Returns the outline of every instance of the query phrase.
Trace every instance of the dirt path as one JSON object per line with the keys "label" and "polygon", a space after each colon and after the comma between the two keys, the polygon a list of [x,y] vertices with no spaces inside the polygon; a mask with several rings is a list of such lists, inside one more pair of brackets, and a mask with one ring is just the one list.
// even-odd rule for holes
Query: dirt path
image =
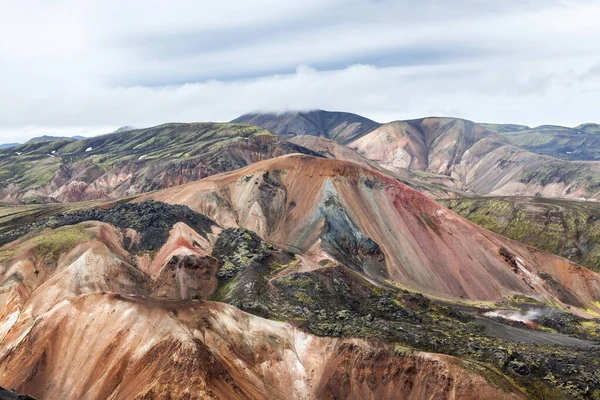
{"label": "dirt path", "polygon": [[475,323],[484,328],[486,333],[500,338],[507,341],[516,342],[521,342],[529,344],[538,344],[575,347],[587,349],[593,348],[600,349],[600,343],[590,341],[576,338],[564,334],[525,329],[502,324],[488,319],[477,317]]}

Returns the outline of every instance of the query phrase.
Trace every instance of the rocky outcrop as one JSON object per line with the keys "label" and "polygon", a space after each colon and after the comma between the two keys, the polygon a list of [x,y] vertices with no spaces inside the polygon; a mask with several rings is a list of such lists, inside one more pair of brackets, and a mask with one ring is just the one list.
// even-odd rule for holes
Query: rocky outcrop
{"label": "rocky outcrop", "polygon": [[8,390],[1,387],[0,388],[0,400],[36,400],[32,397],[27,395],[20,395],[13,391]]}

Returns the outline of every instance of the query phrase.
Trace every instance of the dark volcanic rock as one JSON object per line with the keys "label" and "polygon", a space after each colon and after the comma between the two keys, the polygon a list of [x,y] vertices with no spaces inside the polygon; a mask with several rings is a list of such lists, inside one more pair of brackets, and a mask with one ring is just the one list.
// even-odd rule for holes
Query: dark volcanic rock
{"label": "dark volcanic rock", "polygon": [[171,227],[178,222],[184,222],[205,237],[215,223],[203,215],[192,211],[189,207],[180,205],[172,205],[155,201],[148,200],[137,203],[126,203],[104,210],[100,209],[80,210],[49,217],[4,233],[0,234],[0,245],[13,241],[28,233],[46,228],[46,227],[55,228],[67,225],[72,225],[86,221],[101,221],[120,228],[130,228],[142,234],[139,244],[135,244],[130,250],[135,253],[142,250],[153,251],[158,251],[167,240]]}
{"label": "dark volcanic rock", "polygon": [[32,397],[27,395],[21,395],[13,391],[5,389],[1,387],[0,388],[0,400],[36,400]]}
{"label": "dark volcanic rock", "polygon": [[370,238],[365,236],[361,231],[352,221],[348,216],[343,206],[335,195],[329,195],[320,208],[322,214],[325,219],[325,223],[322,235],[324,247],[337,259],[341,261],[346,265],[361,271],[369,272],[369,270],[376,270],[385,275],[387,274],[385,266],[385,256],[378,244]]}

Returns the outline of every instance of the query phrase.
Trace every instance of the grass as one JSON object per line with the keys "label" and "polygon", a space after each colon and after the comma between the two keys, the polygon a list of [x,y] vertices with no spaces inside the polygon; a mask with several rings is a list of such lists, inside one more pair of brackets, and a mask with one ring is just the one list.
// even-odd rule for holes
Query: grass
{"label": "grass", "polygon": [[57,262],[62,254],[67,253],[79,244],[91,240],[92,235],[86,228],[86,224],[80,224],[72,226],[67,226],[51,230],[46,233],[42,233],[24,242],[0,252],[0,262],[5,262],[19,253],[32,249],[34,257],[38,260],[44,260],[48,262]]}
{"label": "grass", "polygon": [[472,222],[492,231],[539,249],[562,256],[593,270],[600,271],[600,203],[537,198],[515,198],[511,197],[495,198],[483,197],[485,198],[472,198],[441,200],[443,204]]}

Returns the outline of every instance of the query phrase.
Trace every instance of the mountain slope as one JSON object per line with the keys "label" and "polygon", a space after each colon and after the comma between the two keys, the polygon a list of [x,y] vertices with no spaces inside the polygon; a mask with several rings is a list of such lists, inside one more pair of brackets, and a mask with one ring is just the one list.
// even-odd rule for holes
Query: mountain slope
{"label": "mountain slope", "polygon": [[391,122],[348,144],[353,149],[363,156],[377,162],[383,167],[393,171],[405,168],[449,176],[452,180],[449,184],[458,189],[484,195],[512,195],[573,198],[579,199],[596,198],[600,197],[600,162],[568,161],[532,153],[517,146],[504,136],[487,130],[483,127],[470,121],[445,118],[427,118],[419,120]]}
{"label": "mountain slope", "polygon": [[380,126],[380,124],[361,116],[354,114],[342,112],[333,112],[321,110],[314,110],[306,112],[268,113],[254,113],[242,115],[230,122],[259,126],[280,135],[308,135],[324,137],[338,142],[344,144],[349,142]]}
{"label": "mountain slope", "polygon": [[511,197],[485,197],[483,198],[460,198],[445,200],[440,200],[441,203],[473,222],[490,230],[539,249],[560,255],[595,271],[600,271],[600,204],[593,202],[586,202],[555,199]]}
{"label": "mountain slope", "polygon": [[336,159],[351,162],[367,168],[371,168],[387,174],[421,192],[433,198],[449,198],[458,197],[465,194],[450,188],[452,185],[452,180],[446,176],[440,175],[421,173],[417,170],[409,170],[405,168],[398,168],[393,171],[383,168],[377,163],[366,158],[346,146],[329,139],[307,135],[300,135],[289,139],[288,141],[308,149],[326,158]]}
{"label": "mountain slope", "polygon": [[[393,179],[375,171],[351,163],[298,155],[289,155],[257,163],[232,173],[215,176],[196,183],[173,188],[146,197],[175,204],[184,204],[208,216],[224,227],[239,226],[255,231],[262,237],[280,246],[311,255],[315,262],[332,259],[352,267],[367,278],[382,285],[397,284],[435,296],[495,301],[514,293],[553,298],[559,302],[575,303],[595,308],[594,302],[600,301],[600,280],[598,276],[561,258],[533,250],[475,226],[426,197]],[[565,293],[579,293],[574,297],[564,296],[538,276],[552,276]]]}
{"label": "mountain slope", "polygon": [[580,160],[584,161],[595,160],[600,160],[600,125],[588,123],[572,128],[559,126],[545,125],[534,128],[522,126],[508,125],[482,124],[486,129],[499,133],[524,149],[540,154],[567,160]]}
{"label": "mountain slope", "polygon": [[44,136],[35,137],[27,141],[26,143],[38,143],[43,142],[64,141],[82,140],[84,137],[80,136],[66,137],[59,136],[43,135]]}

